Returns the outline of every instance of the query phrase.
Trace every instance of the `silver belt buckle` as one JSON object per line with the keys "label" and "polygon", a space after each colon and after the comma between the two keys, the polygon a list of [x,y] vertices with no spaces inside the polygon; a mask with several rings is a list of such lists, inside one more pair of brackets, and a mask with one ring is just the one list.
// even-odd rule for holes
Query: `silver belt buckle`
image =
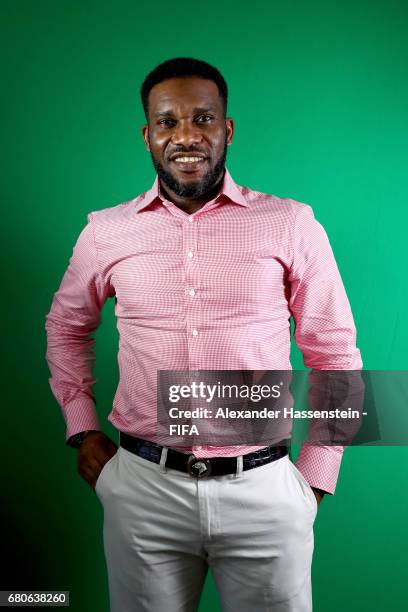
{"label": "silver belt buckle", "polygon": [[193,455],[190,455],[188,459],[187,466],[187,472],[192,476],[199,478],[208,477],[211,473],[211,462],[207,459],[203,459],[197,458]]}

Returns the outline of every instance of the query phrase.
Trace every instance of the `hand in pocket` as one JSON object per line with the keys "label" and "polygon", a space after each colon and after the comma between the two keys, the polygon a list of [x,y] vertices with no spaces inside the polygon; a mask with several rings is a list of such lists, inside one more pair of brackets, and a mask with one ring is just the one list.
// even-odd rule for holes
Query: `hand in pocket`
{"label": "hand in pocket", "polygon": [[77,464],[78,472],[83,479],[95,490],[95,485],[104,466],[117,451],[118,447],[107,435],[99,431],[93,431],[88,434],[78,450],[78,459]]}

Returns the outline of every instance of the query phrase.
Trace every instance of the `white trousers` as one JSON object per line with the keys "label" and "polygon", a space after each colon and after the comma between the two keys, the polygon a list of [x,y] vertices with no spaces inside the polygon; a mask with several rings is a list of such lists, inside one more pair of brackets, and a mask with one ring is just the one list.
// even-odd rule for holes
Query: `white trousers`
{"label": "white trousers", "polygon": [[311,568],[314,543],[313,525],[317,510],[317,503],[312,490],[288,456],[248,471],[242,471],[242,460],[236,474],[198,479],[187,474],[159,466],[119,447],[118,451],[104,466],[96,484],[96,491],[104,510],[103,538],[108,575],[111,612],[191,612],[197,609],[208,567],[212,571],[220,596],[223,610],[227,612],[308,612],[312,611]]}

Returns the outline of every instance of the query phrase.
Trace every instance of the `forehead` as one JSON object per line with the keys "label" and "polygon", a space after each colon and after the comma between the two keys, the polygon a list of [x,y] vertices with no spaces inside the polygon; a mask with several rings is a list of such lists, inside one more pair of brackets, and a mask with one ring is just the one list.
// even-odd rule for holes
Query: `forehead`
{"label": "forehead", "polygon": [[216,83],[210,80],[197,77],[181,77],[168,79],[154,86],[149,93],[149,114],[152,115],[158,112],[164,112],[168,111],[177,112],[187,112],[193,108],[211,108],[222,111],[222,101]]}

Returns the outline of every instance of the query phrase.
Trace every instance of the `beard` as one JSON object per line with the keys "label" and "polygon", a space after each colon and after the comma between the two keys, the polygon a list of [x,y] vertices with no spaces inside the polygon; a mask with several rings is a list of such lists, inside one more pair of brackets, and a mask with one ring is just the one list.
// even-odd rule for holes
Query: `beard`
{"label": "beard", "polygon": [[162,182],[178,196],[188,198],[200,198],[213,189],[224,173],[227,154],[227,140],[225,137],[223,152],[213,168],[208,171],[201,179],[195,182],[185,183],[181,182],[175,178],[173,174],[165,169],[160,162],[151,155],[152,161],[158,175]]}

